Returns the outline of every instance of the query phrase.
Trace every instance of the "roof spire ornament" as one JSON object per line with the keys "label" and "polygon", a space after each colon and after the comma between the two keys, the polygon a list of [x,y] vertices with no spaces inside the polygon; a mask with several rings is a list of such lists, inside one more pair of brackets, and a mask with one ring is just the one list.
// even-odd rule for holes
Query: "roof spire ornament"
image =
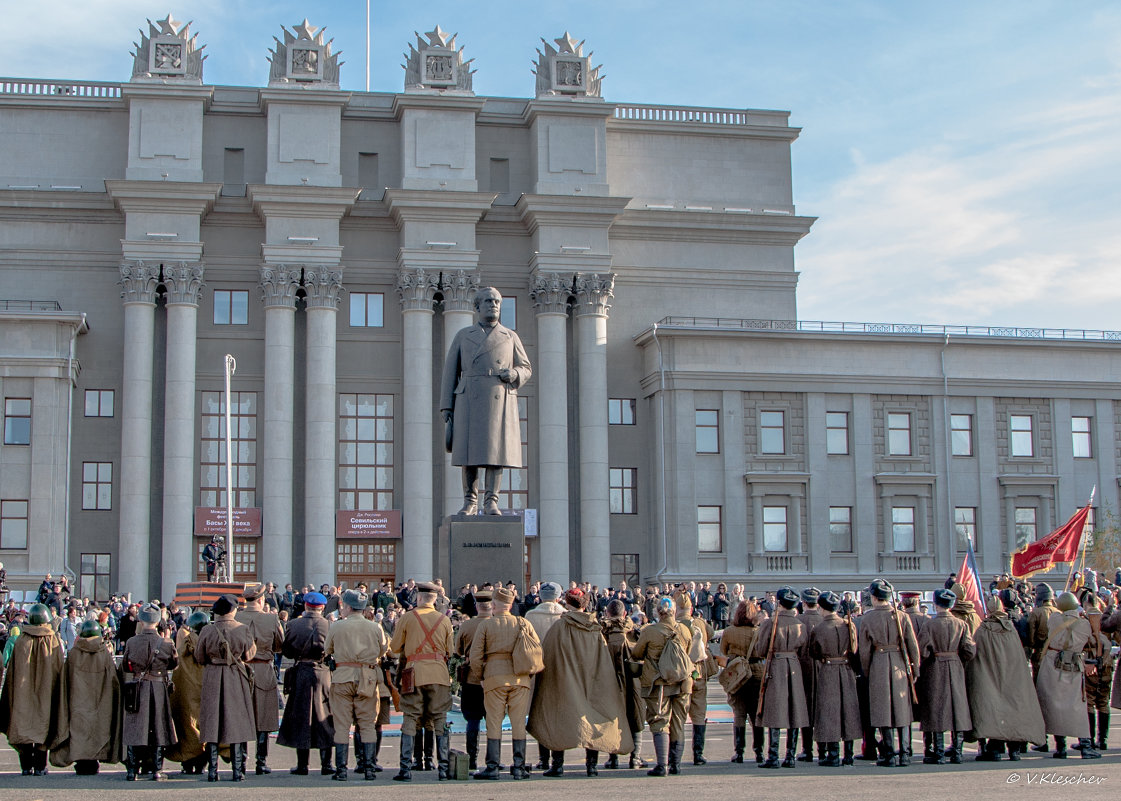
{"label": "roof spire ornament", "polygon": [[600,72],[602,65],[591,68],[591,51],[586,57],[583,52],[584,40],[578,42],[567,31],[560,37],[555,39],[556,49],[543,38],[544,51],[538,49],[538,61],[534,64],[533,73],[537,76],[536,97],[553,97],[592,98],[601,99],[601,84],[604,77]]}
{"label": "roof spire ornament", "polygon": [[185,24],[175,19],[169,12],[165,18],[154,23],[148,19],[149,30],[147,34],[140,30],[141,41],[134,44],[132,81],[156,80],[160,82],[177,81],[201,84],[203,62],[206,58],[201,51],[206,47],[197,45],[198,34],[190,35],[190,22]]}
{"label": "roof spire ornament", "polygon": [[282,25],[283,41],[274,37],[275,47],[270,53],[270,86],[286,85],[323,87],[325,85],[338,88],[339,82],[339,70],[343,62],[338,61],[339,53],[332,53],[333,40],[324,40],[325,28],[313,27],[305,17],[302,23],[293,26],[292,33]]}
{"label": "roof spire ornament", "polygon": [[450,36],[437,24],[433,30],[426,33],[427,42],[415,31],[416,45],[410,44],[408,53],[403,54],[407,62],[401,66],[406,70],[404,92],[423,92],[427,91],[472,93],[473,74],[477,71],[469,68],[474,59],[463,60],[463,47],[456,49],[457,33]]}

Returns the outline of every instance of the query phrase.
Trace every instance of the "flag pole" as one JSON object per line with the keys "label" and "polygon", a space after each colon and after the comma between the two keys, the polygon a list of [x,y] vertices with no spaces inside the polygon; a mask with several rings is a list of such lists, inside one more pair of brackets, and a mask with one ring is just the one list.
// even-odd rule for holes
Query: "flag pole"
{"label": "flag pole", "polygon": [[371,55],[370,51],[371,47],[370,36],[370,0],[366,0],[366,61],[365,90],[368,94],[370,90],[370,67]]}
{"label": "flag pole", "polygon": [[[1068,591],[1072,582],[1075,566],[1079,559],[1077,554],[1072,560],[1066,581],[1064,587],[1064,592]],[[1084,529],[1080,536],[1080,548],[1082,561],[1084,566],[1086,538]],[[1092,506],[1093,500],[1096,494],[1096,483],[1092,489],[1087,505]]]}
{"label": "flag pole", "polygon": [[233,468],[231,418],[231,378],[236,369],[236,361],[232,355],[225,354],[225,422],[226,466],[226,521],[227,525],[226,540],[226,555],[224,575],[227,582],[232,582],[234,573],[233,566],[234,557],[233,518]]}

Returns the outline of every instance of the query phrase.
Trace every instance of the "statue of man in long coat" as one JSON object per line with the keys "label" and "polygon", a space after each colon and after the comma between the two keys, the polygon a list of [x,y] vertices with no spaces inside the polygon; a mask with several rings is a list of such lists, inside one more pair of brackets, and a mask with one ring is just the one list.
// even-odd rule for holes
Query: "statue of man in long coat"
{"label": "statue of man in long coat", "polygon": [[474,304],[478,317],[478,323],[458,332],[452,342],[444,364],[440,400],[441,412],[450,429],[446,442],[454,466],[463,466],[464,504],[458,513],[470,515],[478,513],[478,477],[480,468],[485,469],[483,514],[499,515],[497,496],[504,467],[522,467],[520,426],[516,391],[530,379],[532,370],[518,334],[499,323],[502,299],[500,293],[490,286],[476,292]]}

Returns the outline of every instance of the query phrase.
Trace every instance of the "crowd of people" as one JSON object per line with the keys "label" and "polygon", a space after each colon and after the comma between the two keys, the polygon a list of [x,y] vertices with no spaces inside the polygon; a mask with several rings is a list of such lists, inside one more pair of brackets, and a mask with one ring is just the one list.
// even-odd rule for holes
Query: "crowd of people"
{"label": "crowd of people", "polygon": [[[216,781],[224,759],[235,782],[248,775],[248,743],[255,743],[255,774],[267,774],[270,741],[296,750],[295,774],[306,774],[314,751],[323,775],[345,782],[353,746],[357,776],[373,780],[391,707],[402,713],[400,761],[393,780],[411,781],[415,770],[434,770],[440,780],[454,777],[448,719],[456,695],[466,726],[464,759],[477,780],[499,779],[503,721],[510,719],[512,778],[564,776],[566,750],[583,749],[585,775],[626,767],[659,777],[681,772],[688,735],[693,766],[705,765],[709,680],[717,679],[733,711],[732,763],[753,759],[760,768],[794,768],[799,761],[840,768],[863,758],[886,768],[910,765],[912,728],[922,730],[924,764],[961,763],[971,742],[978,761],[1019,760],[1030,746],[1064,759],[1075,749],[1087,760],[1106,751],[1111,707],[1121,707],[1121,681],[1112,680],[1116,646],[1121,640],[1121,590],[1088,574],[1071,593],[996,577],[978,610],[954,576],[928,598],[877,579],[865,590],[839,593],[784,587],[755,597],[736,584],[694,582],[601,588],[586,584],[534,583],[520,593],[513,581],[466,585],[450,597],[439,581],[355,587],[247,585],[241,597],[223,595],[208,610],[118,596],[103,605],[70,594],[69,586],[47,575],[31,608],[9,602],[0,614],[4,667],[0,723],[25,775],[45,775],[48,764],[94,775],[102,764],[124,763],[126,780],[162,780],[165,760],[181,764],[181,773]],[[640,753],[643,728],[652,735],[652,763]],[[529,735],[537,741],[537,762],[526,754]]]}

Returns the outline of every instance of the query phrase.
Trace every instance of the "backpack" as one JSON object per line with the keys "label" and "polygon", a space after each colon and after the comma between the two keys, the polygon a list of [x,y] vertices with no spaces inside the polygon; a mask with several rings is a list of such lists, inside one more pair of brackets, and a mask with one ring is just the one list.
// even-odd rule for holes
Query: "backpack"
{"label": "backpack", "polygon": [[658,661],[658,678],[669,684],[677,684],[692,676],[693,665],[686,651],[677,637],[675,632],[668,635]]}
{"label": "backpack", "polygon": [[519,629],[511,655],[512,666],[515,675],[532,675],[544,671],[543,651],[539,641],[529,624],[524,619],[518,618]]}

